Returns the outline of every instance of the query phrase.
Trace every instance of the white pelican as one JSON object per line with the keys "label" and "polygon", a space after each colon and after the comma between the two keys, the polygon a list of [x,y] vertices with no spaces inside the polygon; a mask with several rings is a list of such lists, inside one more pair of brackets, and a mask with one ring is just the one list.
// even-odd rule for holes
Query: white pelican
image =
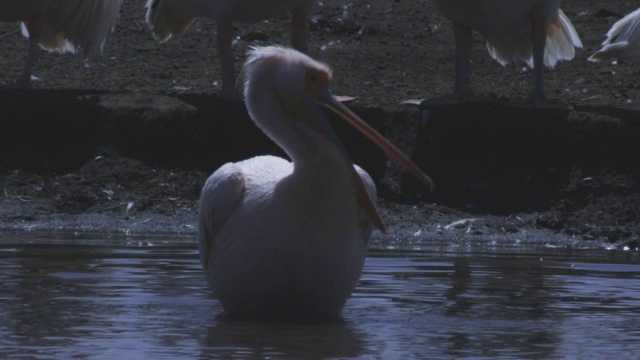
{"label": "white pelican", "polygon": [[104,44],[108,34],[115,26],[123,0],[3,0],[0,4],[0,22],[21,22],[22,34],[29,38],[28,52],[23,71],[16,83],[17,87],[31,88],[32,70],[38,55],[38,46],[51,52],[56,51],[60,53],[81,51],[85,57],[95,53],[102,52]]}
{"label": "white pelican", "polygon": [[615,23],[607,33],[607,39],[602,43],[603,47],[588,58],[589,61],[600,62],[609,61],[613,59],[624,59],[634,61],[640,61],[640,7],[638,9],[630,13]]}
{"label": "white pelican", "polygon": [[472,41],[472,30],[477,30],[485,37],[489,54],[501,64],[526,62],[528,66],[534,69],[534,77],[533,98],[536,103],[540,103],[544,100],[543,65],[553,68],[559,60],[571,60],[575,55],[575,48],[582,48],[582,43],[574,27],[559,6],[561,0],[435,0],[443,15],[453,21],[456,50],[456,63],[455,94],[460,95],[470,91],[470,61]]}
{"label": "white pelican", "polygon": [[385,225],[377,210],[375,185],[367,173],[351,162],[318,105],[328,108],[349,122],[383,149],[387,155],[431,186],[431,179],[388,141],[333,97],[328,89],[332,74],[329,67],[293,49],[274,46],[250,48],[244,68],[246,82],[244,96],[249,115],[262,130],[287,153],[293,162],[275,156],[260,156],[239,162],[224,164],[208,178],[202,189],[199,206],[199,252],[206,279],[215,297],[219,299],[227,317],[294,317],[328,319],[338,318],[360,275],[373,225],[384,231]]}
{"label": "white pelican", "polygon": [[233,22],[247,23],[249,24],[291,13],[291,44],[296,50],[307,52],[308,46],[309,18],[317,0],[148,0],[147,7],[146,21],[152,31],[154,38],[162,42],[169,40],[173,36],[178,36],[184,33],[188,29],[195,18],[202,17],[213,18],[216,22],[216,38],[217,48],[220,59],[222,78],[222,96],[232,98],[238,97],[235,87],[236,79],[232,48]]}

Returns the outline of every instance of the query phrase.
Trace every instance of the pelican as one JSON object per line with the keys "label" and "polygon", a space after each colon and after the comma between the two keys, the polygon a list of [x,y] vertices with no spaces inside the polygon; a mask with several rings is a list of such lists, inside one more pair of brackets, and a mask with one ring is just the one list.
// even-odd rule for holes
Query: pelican
{"label": "pelican", "polygon": [[30,88],[33,68],[38,57],[38,46],[50,52],[64,53],[69,52],[74,53],[80,50],[85,57],[102,52],[108,34],[115,26],[123,0],[3,0],[0,6],[0,22],[20,22],[23,35],[29,38],[28,52],[22,73],[16,82],[16,86],[22,88]]}
{"label": "pelican", "polygon": [[628,14],[614,24],[607,33],[607,38],[602,44],[602,48],[588,58],[589,61],[596,62],[600,62],[609,61],[613,59],[624,59],[634,61],[640,61],[640,7],[634,11]]}
{"label": "pelican", "polygon": [[236,80],[232,48],[231,50],[233,32],[232,23],[236,22],[252,24],[257,22],[291,13],[291,44],[296,50],[307,52],[308,48],[309,18],[317,0],[148,0],[147,5],[146,21],[155,39],[161,42],[165,42],[174,36],[179,36],[186,32],[195,18],[202,17],[213,18],[216,22],[216,38],[217,48],[220,59],[222,78],[222,87],[221,96],[229,98],[239,97],[235,88]]}
{"label": "pelican", "polygon": [[352,164],[320,108],[328,108],[350,123],[379,146],[392,159],[430,186],[432,180],[386,139],[337,100],[329,91],[332,72],[329,67],[294,49],[277,46],[251,47],[244,67],[245,82],[244,99],[249,114],[256,125],[285,151],[292,161],[272,156],[260,156],[234,163],[225,163],[205,181],[199,201],[199,255],[206,279],[214,296],[221,302],[226,318],[275,318],[334,319],[339,317],[361,274],[369,239],[374,226],[383,231],[386,227],[376,207],[376,188],[370,176],[361,168]]}
{"label": "pelican", "polygon": [[539,104],[544,103],[544,86],[543,79],[544,65],[553,69],[558,61],[574,59],[576,48],[582,48],[582,43],[574,27],[559,6],[561,0],[435,0],[443,15],[452,21],[456,46],[456,73],[454,94],[463,95],[470,92],[470,61],[472,41],[472,30],[476,30],[484,36],[490,56],[503,65],[524,62],[534,70],[533,100]]}

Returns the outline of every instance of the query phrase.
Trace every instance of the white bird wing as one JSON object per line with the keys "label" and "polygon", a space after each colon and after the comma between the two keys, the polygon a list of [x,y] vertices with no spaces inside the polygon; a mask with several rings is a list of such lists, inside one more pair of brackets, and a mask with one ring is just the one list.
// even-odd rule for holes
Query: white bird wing
{"label": "white bird wing", "polygon": [[617,58],[625,58],[637,61],[640,57],[640,7],[638,9],[630,13],[615,23],[607,33],[607,38],[602,44],[602,48],[587,59],[590,61],[597,62],[601,62]]}
{"label": "white bird wing", "polygon": [[[377,202],[377,190],[375,185],[368,173],[357,165],[354,166],[372,200],[374,204]],[[373,224],[371,219],[365,211],[361,211],[361,215],[359,217],[359,224],[361,228],[365,243],[367,244],[373,230]]]}
{"label": "white bird wing", "polygon": [[207,262],[210,255],[214,240],[217,234],[237,205],[242,201],[246,187],[245,174],[239,166],[233,163],[227,163],[214,172],[206,181],[201,193],[199,208],[199,249],[200,259],[204,269],[207,269]]}
{"label": "white bird wing", "polygon": [[[575,49],[584,47],[582,42],[575,28],[562,9],[558,9],[558,16],[551,21],[547,28],[547,35],[544,56],[544,65],[553,69],[559,61],[566,60],[572,60],[575,55]],[[533,68],[533,57],[528,60],[530,68]]]}
{"label": "white bird wing", "polygon": [[[554,68],[559,61],[566,60],[572,60],[575,55],[575,48],[582,48],[583,44],[575,28],[562,9],[558,9],[558,16],[553,19],[547,26],[547,35],[544,56],[544,65],[550,68]],[[501,42],[493,41],[487,41],[486,43],[489,54],[493,58],[503,66],[512,63],[518,64],[523,60],[530,68],[534,67],[530,33],[516,38]]]}
{"label": "white bird wing", "polygon": [[640,42],[640,7],[638,9],[628,14],[614,24],[607,34],[607,39],[601,45],[608,45],[617,42],[627,41],[632,43],[636,43]]}

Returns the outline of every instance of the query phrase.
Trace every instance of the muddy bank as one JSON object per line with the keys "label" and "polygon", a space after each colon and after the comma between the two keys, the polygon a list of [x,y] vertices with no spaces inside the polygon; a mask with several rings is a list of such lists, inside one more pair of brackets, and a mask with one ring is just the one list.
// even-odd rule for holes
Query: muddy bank
{"label": "muddy bank", "polygon": [[[544,74],[547,97],[574,109],[552,113],[505,107],[504,98],[512,105],[525,100],[531,91],[532,73],[525,67],[500,65],[488,56],[483,38],[474,32],[472,56],[472,88],[486,101],[454,106],[436,101],[453,90],[454,48],[450,21],[443,17],[430,0],[404,1],[373,0],[364,2],[335,0],[320,2],[311,20],[310,55],[334,68],[332,87],[335,94],[355,96],[354,110],[399,145],[433,176],[437,186],[434,193],[425,192],[349,128],[337,128],[354,161],[368,170],[378,183],[382,211],[391,231],[378,239],[408,243],[442,240],[496,241],[510,245],[531,240],[582,245],[594,243],[637,246],[640,229],[638,186],[638,128],[640,93],[638,65],[622,62],[597,65],[586,60],[599,47],[612,23],[638,6],[623,0],[563,0],[562,8],[585,44],[572,61],[564,61]],[[0,229],[84,230],[121,234],[147,232],[194,235],[198,193],[208,174],[222,163],[265,153],[282,154],[249,121],[241,103],[218,100],[220,69],[214,42],[215,23],[209,19],[197,19],[182,37],[159,45],[144,22],[146,0],[124,1],[121,15],[102,55],[83,60],[80,56],[42,53],[33,73],[40,78],[33,92],[0,91]],[[249,45],[288,44],[290,19],[285,16],[254,24],[234,26],[234,55],[238,68]],[[19,33],[17,24],[0,23],[0,85],[10,84],[20,74],[28,43]],[[429,99],[428,116],[420,116],[418,109],[399,106],[400,101],[411,98]]]}
{"label": "muddy bank", "polygon": [[[640,227],[639,164],[631,156],[639,151],[640,114],[628,109],[604,107],[576,107],[560,110],[535,110],[497,99],[461,105],[432,101],[419,108],[399,108],[395,112],[373,107],[352,106],[354,111],[407,152],[437,182],[433,194],[402,173],[365,139],[346,125],[333,121],[354,162],[366,169],[378,184],[382,213],[390,228],[388,234],[378,234],[377,239],[410,245],[442,238],[454,241],[498,241],[504,243],[548,243],[578,246],[589,244],[637,246]],[[200,188],[209,173],[222,164],[261,154],[284,154],[251,123],[242,102],[223,100],[214,95],[198,94],[153,95],[122,92],[68,90],[4,91],[0,92],[0,105],[4,110],[2,140],[0,144],[0,181],[3,191],[0,201],[0,226],[2,230],[88,231],[118,234],[164,233],[195,236],[197,203]]]}

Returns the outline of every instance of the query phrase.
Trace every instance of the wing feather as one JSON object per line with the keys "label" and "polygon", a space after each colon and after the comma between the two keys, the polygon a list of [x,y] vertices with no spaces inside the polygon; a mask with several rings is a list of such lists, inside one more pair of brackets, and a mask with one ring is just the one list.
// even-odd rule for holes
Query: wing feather
{"label": "wing feather", "polygon": [[[41,26],[43,33],[38,40],[41,46],[50,51],[56,50],[62,52],[81,50],[85,56],[102,52],[105,41],[108,35],[113,29],[118,19],[123,0],[43,0],[32,4],[31,10],[39,16],[35,17],[42,23],[34,26]],[[25,32],[25,27],[22,23],[23,33]]]}
{"label": "wing feather", "polygon": [[[362,181],[374,204],[377,202],[377,190],[375,185],[368,173],[357,165],[354,165],[356,171],[362,180]],[[370,217],[366,212],[362,211],[360,216],[359,223],[362,231],[364,243],[368,243],[370,237],[373,230],[373,224]]]}
{"label": "wing feather", "polygon": [[602,44],[602,48],[590,56],[587,60],[595,62],[602,62],[620,58],[635,61],[640,61],[640,7],[615,23],[607,33],[607,38]]}
{"label": "wing feather", "polygon": [[211,255],[211,250],[217,234],[225,223],[229,216],[243,199],[246,186],[246,180],[245,175],[241,168],[233,163],[227,163],[214,172],[206,181],[201,192],[199,207],[199,250],[200,258],[203,269],[207,269],[208,261]]}

